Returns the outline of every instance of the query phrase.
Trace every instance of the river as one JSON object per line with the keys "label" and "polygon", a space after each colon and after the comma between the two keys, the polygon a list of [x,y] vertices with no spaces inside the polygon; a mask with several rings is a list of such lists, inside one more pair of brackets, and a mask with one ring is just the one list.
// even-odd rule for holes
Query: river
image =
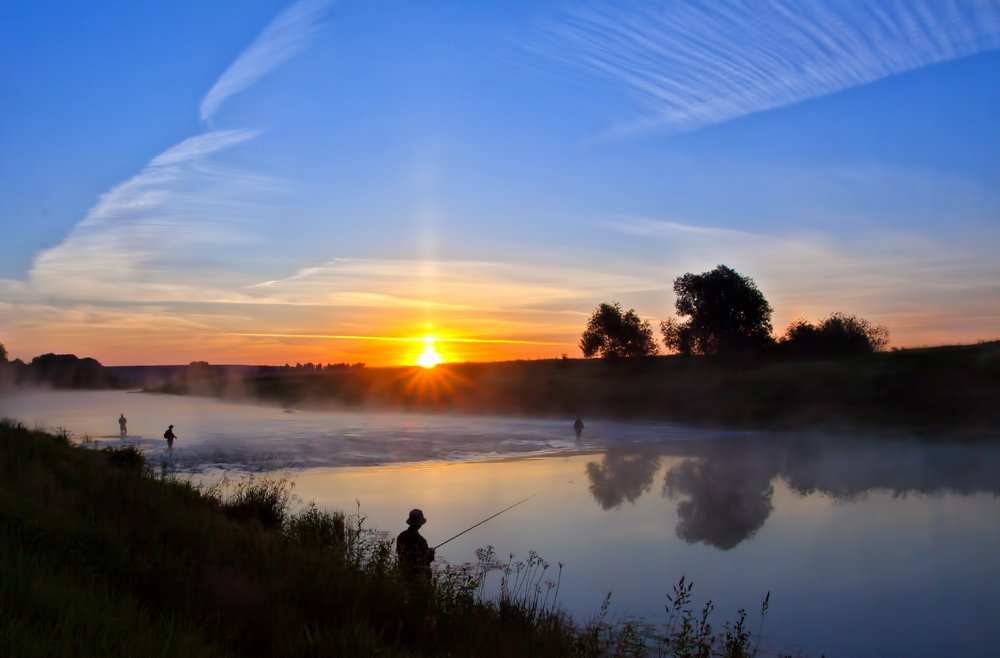
{"label": "river", "polygon": [[[761,599],[770,591],[770,608],[763,623],[762,655],[784,652],[813,656],[995,656],[1000,593],[1000,444],[933,443],[850,436],[703,430],[665,423],[588,420],[579,442],[568,420],[297,410],[200,398],[120,392],[50,392],[12,393],[0,398],[0,414],[31,426],[66,430],[74,440],[95,447],[119,445],[117,416],[128,417],[128,443],[136,443],[153,463],[165,461],[173,472],[203,481],[252,472],[289,478],[300,503],[353,512],[359,504],[368,526],[392,532],[402,531],[409,508],[421,507],[430,521],[422,531],[434,545],[527,496],[534,497],[439,549],[438,557],[454,565],[475,560],[475,549],[491,544],[499,555],[525,559],[532,549],[549,561],[552,580],[562,563],[559,604],[582,622],[597,612],[607,592],[612,593],[609,617],[640,616],[651,622],[664,621],[665,596],[681,576],[694,581],[698,606],[707,597],[716,603],[715,626],[747,609],[752,628],[757,629]],[[170,423],[179,438],[170,452],[161,436]]]}

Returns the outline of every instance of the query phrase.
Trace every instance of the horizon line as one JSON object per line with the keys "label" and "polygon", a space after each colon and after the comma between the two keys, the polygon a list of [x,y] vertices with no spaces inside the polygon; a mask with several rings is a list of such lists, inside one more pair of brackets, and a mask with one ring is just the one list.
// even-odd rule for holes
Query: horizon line
{"label": "horizon line", "polygon": [[265,333],[233,332],[225,335],[251,337],[294,338],[315,338],[337,340],[363,340],[393,342],[418,342],[451,343],[498,344],[549,345],[561,345],[562,343],[546,341],[511,339],[494,339],[476,338],[442,337],[434,335],[427,335],[416,337],[373,336],[355,335],[320,334],[278,333]]}

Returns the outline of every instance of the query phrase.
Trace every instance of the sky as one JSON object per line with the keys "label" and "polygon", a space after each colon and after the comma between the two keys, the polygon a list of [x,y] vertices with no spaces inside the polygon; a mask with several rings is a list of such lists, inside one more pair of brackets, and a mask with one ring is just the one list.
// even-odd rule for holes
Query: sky
{"label": "sky", "polygon": [[13,359],[53,352],[95,357],[104,364],[363,362],[371,366],[415,363],[430,336],[446,361],[483,361],[581,356],[578,343],[589,316],[601,302],[619,302],[656,326],[674,314],[673,279],[726,264],[754,280],[771,305],[776,336],[799,317],[816,322],[837,311],[887,326],[892,348],[967,343],[1000,337],[1000,0],[563,2],[331,1],[154,2],[37,0],[0,3],[0,339]]}

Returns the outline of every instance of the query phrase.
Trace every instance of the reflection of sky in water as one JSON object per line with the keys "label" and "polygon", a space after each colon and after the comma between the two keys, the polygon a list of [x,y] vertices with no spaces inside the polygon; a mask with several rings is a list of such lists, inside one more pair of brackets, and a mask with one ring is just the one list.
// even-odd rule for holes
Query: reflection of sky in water
{"label": "reflection of sky in water", "polygon": [[[587,466],[602,461],[603,455],[576,455],[499,462],[311,470],[296,477],[296,495],[325,507],[352,510],[357,499],[373,527],[400,531],[408,508],[421,505],[430,520],[423,532],[433,545],[534,492],[545,492],[441,548],[438,555],[453,564],[474,560],[476,548],[491,543],[502,557],[512,551],[522,558],[534,549],[553,564],[564,563],[560,602],[579,619],[594,613],[607,591],[612,591],[613,612],[662,620],[666,593],[682,574],[696,583],[696,593],[715,599],[718,624],[746,607],[755,625],[762,595],[772,591],[772,606],[764,627],[769,643],[785,651],[806,650],[815,655],[989,656],[994,646],[985,638],[998,610],[1000,581],[1000,502],[992,492],[960,496],[943,489],[931,494],[893,495],[891,485],[841,497],[817,491],[805,495],[790,488],[783,473],[763,481],[768,510],[738,500],[718,517],[701,516],[701,536],[679,536],[684,520],[681,504],[700,494],[687,492],[672,500],[663,489],[674,470],[702,460],[668,454],[661,455],[650,488],[630,502],[606,509],[593,495]],[[761,489],[734,484],[717,497],[740,495],[761,501]],[[994,473],[1000,463],[993,450]]]}
{"label": "reflection of sky in water", "polygon": [[[571,421],[345,413],[286,413],[276,408],[231,405],[212,400],[112,393],[62,393],[33,398],[0,398],[0,415],[98,437],[98,444],[116,443],[117,414],[124,412],[153,460],[164,454],[161,433],[169,422],[177,426],[176,465],[211,476],[216,465],[235,470],[269,469],[294,478],[296,495],[323,507],[353,511],[357,499],[369,526],[396,533],[411,507],[422,507],[430,520],[423,532],[434,545],[532,493],[545,492],[443,547],[438,555],[453,564],[473,560],[475,548],[492,543],[500,556],[536,550],[553,565],[565,563],[560,602],[579,619],[594,613],[606,593],[612,590],[613,612],[663,620],[664,596],[682,574],[696,583],[695,593],[715,599],[718,625],[745,607],[755,628],[761,597],[773,593],[762,646],[828,655],[993,656],[992,627],[1000,606],[1000,446],[916,444],[697,431],[664,424],[587,421],[582,446],[574,440]],[[509,460],[498,457],[542,455],[546,457]]]}

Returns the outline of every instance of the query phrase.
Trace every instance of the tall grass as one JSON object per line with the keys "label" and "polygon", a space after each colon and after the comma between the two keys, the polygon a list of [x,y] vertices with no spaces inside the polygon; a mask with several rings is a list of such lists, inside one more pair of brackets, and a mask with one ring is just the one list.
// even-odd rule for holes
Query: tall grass
{"label": "tall grass", "polygon": [[205,496],[216,504],[227,517],[240,522],[256,521],[266,528],[281,528],[287,519],[292,496],[291,487],[287,480],[256,476],[252,474],[245,478],[234,481],[224,476],[219,482],[203,492]]}
{"label": "tall grass", "polygon": [[[635,622],[575,624],[557,605],[561,568],[553,577],[548,564],[533,552],[525,559],[498,560],[492,548],[483,549],[476,564],[445,566],[434,573],[432,586],[422,591],[399,577],[391,535],[369,528],[358,504],[352,513],[322,511],[313,505],[292,513],[290,483],[255,476],[202,491],[183,479],[153,474],[135,447],[98,451],[71,448],[65,437],[53,436],[2,420],[0,424],[0,655],[200,656],[446,656],[748,656],[756,654],[742,616],[717,633],[690,612],[690,583],[674,591],[675,616],[667,627]],[[495,593],[487,594],[487,579],[499,577]]]}

